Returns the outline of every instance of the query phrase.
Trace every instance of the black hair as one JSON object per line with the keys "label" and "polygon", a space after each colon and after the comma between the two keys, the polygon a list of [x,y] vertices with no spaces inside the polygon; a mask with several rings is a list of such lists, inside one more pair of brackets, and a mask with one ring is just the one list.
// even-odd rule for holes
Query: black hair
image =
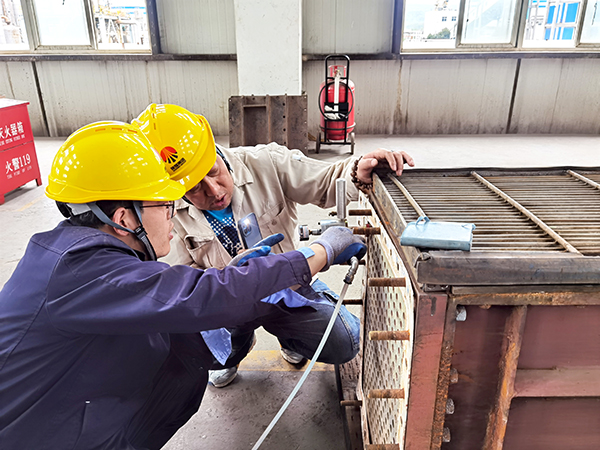
{"label": "black hair", "polygon": [[221,157],[229,172],[232,173],[233,171],[228,161],[222,152],[217,146],[216,149],[216,153]]}
{"label": "black hair", "polygon": [[[91,210],[78,215],[73,215],[73,212],[67,203],[56,201],[57,206],[62,215],[67,218],[73,225],[80,226],[85,226],[93,228],[100,228],[105,225]],[[104,200],[95,202],[99,207],[110,219],[119,207],[131,208],[133,204],[132,201],[112,200]]]}

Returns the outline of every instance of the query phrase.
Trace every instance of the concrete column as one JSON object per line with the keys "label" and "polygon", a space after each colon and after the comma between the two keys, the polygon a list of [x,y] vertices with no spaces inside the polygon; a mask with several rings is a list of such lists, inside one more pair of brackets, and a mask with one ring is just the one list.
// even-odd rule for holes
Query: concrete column
{"label": "concrete column", "polygon": [[301,0],[234,0],[239,95],[300,95],[302,88],[302,45]]}

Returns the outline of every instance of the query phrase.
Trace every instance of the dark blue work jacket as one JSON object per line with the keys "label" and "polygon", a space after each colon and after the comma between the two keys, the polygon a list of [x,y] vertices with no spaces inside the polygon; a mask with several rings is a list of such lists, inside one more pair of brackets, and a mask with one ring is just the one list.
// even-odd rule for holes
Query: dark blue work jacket
{"label": "dark blue work jacket", "polygon": [[137,253],[119,240],[102,231],[63,222],[53,230],[33,236],[19,265],[0,293],[0,449],[64,449],[129,448],[122,431],[147,398],[151,380],[168,355],[170,346],[169,333],[187,333],[223,327],[234,327],[255,319],[274,306],[259,302],[262,298],[295,284],[307,285],[312,278],[305,257],[298,252],[253,259],[245,267],[203,271],[186,266],[170,266],[160,262],[142,261]]}

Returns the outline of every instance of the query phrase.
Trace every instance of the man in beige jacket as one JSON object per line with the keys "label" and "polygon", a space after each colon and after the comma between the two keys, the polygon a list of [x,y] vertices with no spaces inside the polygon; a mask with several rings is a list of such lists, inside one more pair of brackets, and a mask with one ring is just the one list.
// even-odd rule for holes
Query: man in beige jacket
{"label": "man in beige jacket", "polygon": [[[339,178],[347,179],[347,202],[358,199],[358,187],[370,186],[372,170],[382,161],[386,161],[392,170],[401,175],[404,164],[414,165],[412,158],[405,153],[379,149],[358,158],[349,158],[332,164],[309,158],[297,150],[291,150],[275,143],[229,149],[217,145],[217,156],[215,164],[204,178],[193,186],[187,186],[185,198],[177,203],[177,214],[173,220],[175,227],[170,253],[162,260],[170,264],[183,264],[204,269],[209,267],[224,268],[242,248],[236,228],[236,222],[250,213],[255,213],[263,237],[281,233],[285,238],[271,248],[273,252],[280,253],[296,249],[299,243],[297,228],[297,204],[312,204],[325,208],[334,207],[336,200],[335,181]],[[286,341],[273,330],[280,340],[282,356],[290,363],[298,363],[313,355],[293,339]],[[230,358],[226,364],[210,372],[210,382],[217,387],[223,387],[230,383],[237,373],[237,360]],[[231,330],[234,353],[247,354],[254,342],[254,330]],[[343,307],[342,321],[353,342],[353,351],[358,351],[359,321]],[[314,286],[317,291],[329,291],[321,281],[319,286]],[[143,122],[145,117],[143,112],[137,120]],[[165,145],[157,142],[157,148]],[[263,325],[268,332],[270,327]],[[151,132],[148,137],[153,141]]]}

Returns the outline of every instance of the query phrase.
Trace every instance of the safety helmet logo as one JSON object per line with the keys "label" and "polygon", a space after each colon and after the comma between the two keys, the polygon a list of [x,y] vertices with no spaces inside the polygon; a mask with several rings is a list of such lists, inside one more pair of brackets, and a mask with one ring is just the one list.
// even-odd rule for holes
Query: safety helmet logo
{"label": "safety helmet logo", "polygon": [[177,152],[173,147],[167,146],[160,151],[160,155],[163,161],[167,163],[171,164],[175,163],[176,160],[177,162],[178,156]]}

